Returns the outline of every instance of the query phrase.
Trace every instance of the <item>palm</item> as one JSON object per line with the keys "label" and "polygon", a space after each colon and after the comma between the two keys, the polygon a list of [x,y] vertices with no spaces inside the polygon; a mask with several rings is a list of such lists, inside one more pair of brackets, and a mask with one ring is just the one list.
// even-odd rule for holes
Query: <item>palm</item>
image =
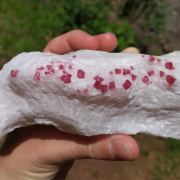
{"label": "palm", "polygon": [[[3,156],[8,164],[8,166],[11,165],[9,168],[9,173],[13,176],[13,171],[19,171],[20,175],[22,170],[28,174],[25,175],[35,179],[40,175],[41,179],[53,179],[56,175],[59,169],[65,163],[58,163],[67,161],[67,157],[63,156],[63,152],[72,151],[69,148],[73,147],[73,143],[77,141],[81,141],[81,137],[76,135],[71,135],[61,132],[53,127],[43,126],[33,126],[19,129],[10,134],[8,138],[1,151],[1,156]],[[62,146],[64,148],[62,152],[56,149],[61,149]]]}

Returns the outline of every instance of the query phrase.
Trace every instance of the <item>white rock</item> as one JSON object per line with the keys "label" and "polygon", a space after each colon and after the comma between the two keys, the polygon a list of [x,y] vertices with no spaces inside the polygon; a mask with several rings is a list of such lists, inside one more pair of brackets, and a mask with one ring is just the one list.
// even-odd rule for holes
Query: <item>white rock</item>
{"label": "white rock", "polygon": [[93,135],[118,133],[133,134],[140,132],[156,135],[164,137],[180,138],[180,52],[176,52],[158,57],[140,54],[122,53],[110,53],[97,51],[83,50],[63,55],[59,55],[47,53],[35,52],[19,54],[3,67],[0,73],[0,137],[2,137],[16,128],[36,124],[50,124],[65,132],[81,134],[89,136]]}

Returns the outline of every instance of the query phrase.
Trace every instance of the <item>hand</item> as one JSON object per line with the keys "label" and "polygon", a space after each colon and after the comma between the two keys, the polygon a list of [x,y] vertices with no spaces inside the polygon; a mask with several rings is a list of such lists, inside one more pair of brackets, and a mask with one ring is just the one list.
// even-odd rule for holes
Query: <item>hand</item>
{"label": "hand", "polygon": [[[57,180],[64,179],[65,176],[75,159],[84,158],[102,159],[111,160],[133,160],[137,158],[139,153],[139,149],[135,140],[131,137],[127,135],[105,135],[89,137],[64,133],[52,127],[48,126],[37,125],[32,127],[21,128],[16,130],[10,134],[5,144],[1,150],[0,157],[0,175],[1,179],[6,180],[6,179],[11,180]],[[61,54],[80,49],[89,49],[111,51],[116,47],[117,43],[116,37],[112,33],[108,33],[92,36],[80,30],[74,30],[58,37],[49,42],[43,51]]]}

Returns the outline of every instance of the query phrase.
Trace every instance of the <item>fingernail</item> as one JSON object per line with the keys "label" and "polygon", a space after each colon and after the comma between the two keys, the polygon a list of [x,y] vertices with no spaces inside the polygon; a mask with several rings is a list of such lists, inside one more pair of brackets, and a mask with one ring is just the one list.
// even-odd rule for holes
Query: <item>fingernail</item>
{"label": "fingernail", "polygon": [[104,34],[107,34],[111,36],[114,36],[115,38],[115,34],[112,32],[107,32]]}
{"label": "fingernail", "polygon": [[110,146],[110,150],[113,157],[113,158],[123,160],[129,160],[131,159],[131,155],[128,145],[123,142],[122,141],[118,139],[119,140],[112,140],[110,144],[111,144]]}

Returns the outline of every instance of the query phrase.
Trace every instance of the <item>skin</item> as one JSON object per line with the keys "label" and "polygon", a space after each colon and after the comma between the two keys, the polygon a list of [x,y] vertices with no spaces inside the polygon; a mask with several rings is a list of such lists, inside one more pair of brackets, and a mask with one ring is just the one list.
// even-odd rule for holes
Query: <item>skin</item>
{"label": "skin", "polygon": [[[104,135],[88,137],[77,135],[68,134],[49,126],[36,125],[36,126],[27,127],[18,129],[9,135],[0,153],[0,175],[3,180],[55,180],[60,180],[64,179],[74,160],[84,158],[114,160],[135,160],[139,154],[139,148],[137,143],[131,136],[119,134],[117,135]],[[61,54],[80,49],[88,49],[108,51],[111,52],[117,45],[117,39],[113,33],[106,33],[93,36],[81,30],[74,30],[57,37],[51,40],[44,49],[45,52],[51,52]]]}

